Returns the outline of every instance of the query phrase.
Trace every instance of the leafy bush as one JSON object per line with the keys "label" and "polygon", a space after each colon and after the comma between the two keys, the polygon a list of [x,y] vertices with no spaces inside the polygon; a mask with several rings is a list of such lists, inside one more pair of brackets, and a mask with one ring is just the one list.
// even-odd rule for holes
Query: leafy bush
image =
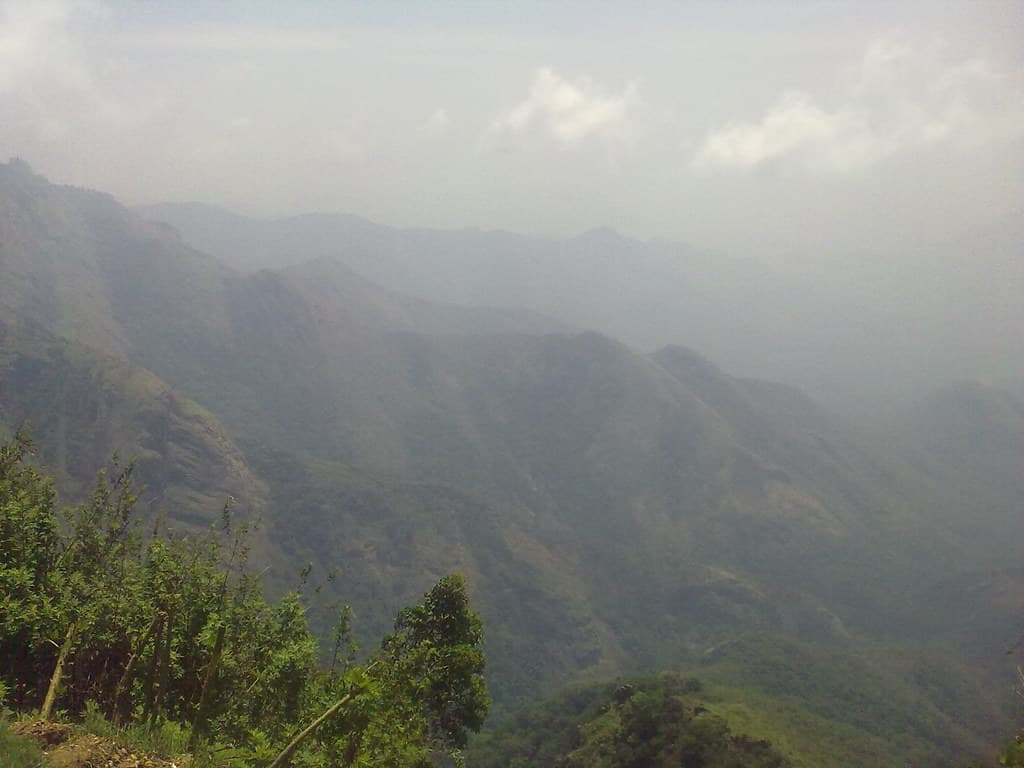
{"label": "leafy bush", "polygon": [[402,611],[391,634],[366,664],[357,667],[343,651],[350,646],[348,614],[342,611],[331,670],[318,669],[318,646],[309,629],[304,605],[295,593],[268,603],[260,579],[248,573],[248,526],[235,522],[230,503],[225,505],[220,525],[203,538],[187,539],[156,531],[145,541],[134,529],[132,465],[99,476],[90,501],[66,512],[67,522],[59,525],[53,482],[31,465],[32,443],[22,434],[0,448],[0,684],[17,693],[13,705],[24,710],[40,708],[44,720],[57,710],[84,719],[89,730],[131,748],[169,757],[191,752],[194,766],[267,765],[286,746],[298,764],[425,765],[435,753],[458,754],[469,732],[480,728],[489,705],[483,683],[482,624],[470,607],[462,577],[447,576],[425,595],[423,605]]}

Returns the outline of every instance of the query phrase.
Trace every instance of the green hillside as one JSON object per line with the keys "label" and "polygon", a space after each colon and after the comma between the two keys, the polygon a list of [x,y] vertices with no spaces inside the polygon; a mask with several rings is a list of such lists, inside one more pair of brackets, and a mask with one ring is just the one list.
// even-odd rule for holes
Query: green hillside
{"label": "green hillside", "polygon": [[9,433],[24,424],[42,447],[41,459],[60,477],[62,489],[71,498],[81,498],[89,491],[99,470],[106,466],[113,454],[135,461],[137,475],[144,484],[143,500],[149,510],[171,510],[180,521],[205,526],[216,516],[228,496],[235,498],[244,512],[258,518],[266,509],[268,487],[249,467],[245,458],[212,414],[171,389],[151,372],[73,341],[54,338],[40,331],[18,330],[0,320],[0,428]]}
{"label": "green hillside", "polygon": [[695,768],[783,768],[792,764],[767,741],[730,728],[728,721],[716,711],[723,702],[719,693],[707,691],[698,679],[669,674],[651,678],[628,678],[611,682],[574,687],[549,700],[529,707],[509,724],[474,741],[468,757],[469,764],[489,768],[530,766],[540,768],[552,766],[609,768],[687,766]]}
{"label": "green hillside", "polygon": [[[750,634],[719,649],[686,674],[664,673],[652,678],[626,678],[572,686],[545,700],[527,707],[474,740],[469,755],[470,765],[494,768],[501,766],[628,765],[679,765],[672,750],[639,764],[625,747],[624,721],[630,705],[640,698],[659,716],[644,736],[648,743],[692,744],[706,734],[715,734],[719,744],[715,757],[683,764],[714,766],[727,753],[725,733],[743,734],[738,743],[749,748],[762,741],[765,745],[726,765],[787,765],[795,767],[898,768],[907,765],[962,766],[965,754],[991,756],[1012,727],[993,700],[993,690],[978,686],[969,673],[950,659],[875,645],[822,646],[795,642],[777,636]],[[973,732],[957,715],[957,706],[973,706],[979,716],[991,718],[984,733]]]}

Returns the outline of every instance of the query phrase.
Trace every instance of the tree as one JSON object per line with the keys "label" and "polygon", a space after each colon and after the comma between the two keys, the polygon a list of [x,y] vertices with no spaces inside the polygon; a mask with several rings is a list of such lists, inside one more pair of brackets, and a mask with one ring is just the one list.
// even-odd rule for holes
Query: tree
{"label": "tree", "polygon": [[470,607],[464,578],[454,574],[440,580],[425,596],[422,605],[402,610],[396,619],[395,632],[384,639],[378,652],[365,667],[353,667],[344,675],[330,706],[294,739],[272,764],[272,768],[284,768],[303,743],[316,736],[326,752],[327,763],[348,766],[390,766],[405,768],[430,765],[432,753],[446,753],[456,758],[467,740],[468,732],[480,730],[490,706],[483,677],[482,623]]}
{"label": "tree", "polygon": [[27,462],[34,453],[34,444],[24,431],[19,431],[10,442],[0,445],[0,681],[8,682],[12,695],[12,703],[25,706],[35,695],[34,681],[39,677],[40,667],[53,657],[49,641],[59,630],[59,607],[52,574],[59,555],[60,541],[55,510],[56,496],[52,481]]}
{"label": "tree", "polygon": [[136,534],[131,466],[100,475],[89,501],[70,510],[61,536],[52,482],[29,462],[31,442],[21,434],[0,448],[0,683],[16,694],[10,702],[22,709],[39,706],[44,719],[59,708],[74,716],[90,701],[120,724],[132,722],[191,724],[191,746],[200,747],[208,739],[232,743],[252,764],[285,766],[295,757],[307,765],[426,767],[440,751],[456,758],[471,732],[480,729],[489,705],[483,678],[482,624],[470,606],[464,580],[458,576],[444,577],[425,595],[422,604],[399,612],[394,629],[366,664],[356,665],[347,611],[339,617],[330,670],[317,668],[318,651],[300,595],[289,594],[273,605],[264,598],[261,578],[246,574],[246,526],[233,527],[228,503],[219,529],[197,538],[177,537],[156,525],[147,540]]}
{"label": "tree", "polygon": [[58,576],[59,596],[66,630],[40,712],[41,719],[49,719],[62,681],[66,662],[76,645],[87,646],[92,663],[76,664],[76,672],[85,684],[78,687],[79,704],[84,706],[85,698],[109,700],[122,673],[111,668],[109,661],[131,656],[127,637],[141,622],[142,607],[137,592],[139,585],[137,563],[141,543],[131,532],[132,513],[137,497],[132,482],[133,462],[121,469],[114,455],[112,462],[115,470],[109,479],[105,470],[99,473],[89,503],[81,504],[71,513],[72,535],[61,551],[54,569]]}
{"label": "tree", "polygon": [[440,580],[426,595],[421,605],[401,611],[396,622],[396,632],[383,641],[383,654],[394,674],[421,704],[421,711],[428,723],[432,737],[447,748],[465,747],[469,731],[479,731],[490,707],[483,676],[485,661],[481,647],[483,636],[481,619],[471,610],[464,578],[459,575],[450,575]]}

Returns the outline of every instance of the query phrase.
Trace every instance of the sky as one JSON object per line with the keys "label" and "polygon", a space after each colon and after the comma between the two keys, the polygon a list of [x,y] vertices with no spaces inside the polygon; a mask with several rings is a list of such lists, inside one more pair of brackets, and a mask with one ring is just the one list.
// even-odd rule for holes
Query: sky
{"label": "sky", "polygon": [[563,236],[606,225],[636,237],[677,239],[708,248],[779,259],[791,254],[870,252],[884,254],[1008,226],[1024,209],[1024,2],[648,2],[239,3],[111,2],[88,0],[0,0],[0,157],[19,156],[53,181],[103,189],[127,203],[205,201],[257,216],[343,210],[396,226],[473,227]]}

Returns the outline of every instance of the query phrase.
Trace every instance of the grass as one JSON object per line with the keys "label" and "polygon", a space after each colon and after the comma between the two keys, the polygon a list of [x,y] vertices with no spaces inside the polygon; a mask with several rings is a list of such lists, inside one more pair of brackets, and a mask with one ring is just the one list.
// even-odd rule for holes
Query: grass
{"label": "grass", "polygon": [[94,704],[88,703],[83,714],[82,730],[113,742],[128,749],[170,759],[188,752],[189,733],[187,729],[177,723],[166,721],[151,727],[145,724],[135,723],[124,726],[118,726],[108,721]]}
{"label": "grass", "polygon": [[[74,727],[76,731],[96,736],[133,752],[138,752],[172,761],[188,753],[189,730],[187,726],[166,720],[154,726],[137,723],[119,727],[107,720],[95,704],[87,704],[81,723]],[[0,768],[45,768],[46,764],[42,751],[34,740],[20,736],[10,729],[9,713],[0,709]],[[190,765],[194,768],[251,768],[251,751],[209,744],[202,740],[192,754]]]}
{"label": "grass", "polygon": [[[856,766],[865,768],[886,765],[890,748],[884,741],[847,724],[822,717],[807,709],[797,700],[769,695],[753,689],[737,689],[712,685],[707,687],[708,709],[723,718],[734,732],[770,740],[775,747],[788,756],[794,768],[817,768],[824,765]],[[838,762],[837,755],[842,755],[845,762]]]}
{"label": "grass", "polygon": [[9,729],[7,721],[0,714],[0,766],[7,768],[41,768],[43,764],[43,755],[34,741],[18,736]]}
{"label": "grass", "polygon": [[[123,726],[116,725],[107,720],[97,707],[90,703],[84,710],[81,727],[83,731],[108,740],[126,749],[170,760],[189,753],[188,744],[190,733],[188,726],[172,721],[163,721],[153,726],[143,723],[134,723]],[[249,750],[210,744],[202,740],[192,753],[192,768],[250,768]],[[5,763],[0,762],[0,766],[7,768]]]}

